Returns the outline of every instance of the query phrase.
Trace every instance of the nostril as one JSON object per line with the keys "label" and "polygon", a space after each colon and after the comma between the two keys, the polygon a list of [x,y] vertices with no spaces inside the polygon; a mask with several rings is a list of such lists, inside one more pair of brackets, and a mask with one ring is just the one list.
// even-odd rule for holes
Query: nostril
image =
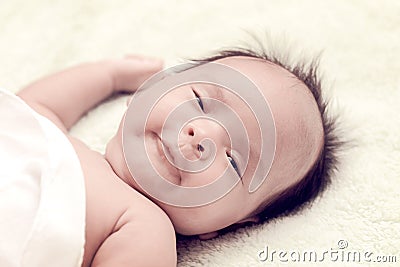
{"label": "nostril", "polygon": [[188,133],[190,136],[194,136],[194,133],[193,128],[189,128]]}
{"label": "nostril", "polygon": [[205,151],[204,150],[204,147],[202,145],[198,144],[197,146],[197,150],[201,152]]}

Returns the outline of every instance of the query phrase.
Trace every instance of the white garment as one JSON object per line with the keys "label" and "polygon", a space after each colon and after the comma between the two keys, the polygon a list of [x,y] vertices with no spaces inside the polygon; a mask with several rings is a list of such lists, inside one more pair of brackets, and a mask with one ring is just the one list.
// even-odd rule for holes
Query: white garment
{"label": "white garment", "polygon": [[83,257],[85,237],[85,190],[83,174],[78,158],[72,146],[64,134],[51,121],[37,113],[18,97],[0,88],[0,267],[54,267],[73,267],[81,265]]}

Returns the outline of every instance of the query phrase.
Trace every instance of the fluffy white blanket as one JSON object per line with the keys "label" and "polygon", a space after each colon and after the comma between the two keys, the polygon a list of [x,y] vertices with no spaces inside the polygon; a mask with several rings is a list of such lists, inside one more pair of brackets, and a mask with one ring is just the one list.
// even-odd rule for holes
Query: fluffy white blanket
{"label": "fluffy white blanket", "polygon": [[[400,17],[400,5],[398,0],[376,1],[372,0],[282,1],[253,0],[247,1],[142,1],[120,0],[82,1],[17,0],[0,2],[0,86],[15,92],[33,79],[79,62],[136,53],[163,57],[168,65],[178,63],[179,59],[206,55],[219,48],[234,45],[248,39],[246,30],[262,35],[265,29],[281,40],[277,49],[288,39],[311,55],[323,50],[321,68],[325,74],[325,90],[335,101],[331,111],[341,114],[345,136],[353,139],[355,145],[347,149],[338,172],[325,194],[296,214],[272,220],[265,224],[242,229],[209,241],[190,240],[178,240],[178,266],[261,266],[287,264],[292,267],[297,264],[310,265],[309,255],[318,255],[319,265],[340,266],[364,264],[372,266],[398,266],[400,259]],[[110,100],[91,112],[77,124],[71,133],[83,139],[93,148],[102,152],[107,141],[116,129],[125,106],[125,97]],[[351,263],[345,263],[349,252]],[[358,264],[357,255],[362,255]],[[356,262],[352,262],[354,253]]]}

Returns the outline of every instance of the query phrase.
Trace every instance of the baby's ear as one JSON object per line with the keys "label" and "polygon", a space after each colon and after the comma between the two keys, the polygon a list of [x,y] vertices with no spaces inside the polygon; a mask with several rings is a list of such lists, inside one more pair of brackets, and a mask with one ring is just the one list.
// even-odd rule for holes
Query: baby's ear
{"label": "baby's ear", "polygon": [[[260,220],[259,216],[253,216],[241,220],[234,224],[228,227],[231,229],[237,229],[242,226],[249,222],[254,223],[259,223],[260,221]],[[206,240],[214,238],[218,236],[219,235],[218,231],[214,231],[214,232],[207,233],[198,235],[199,239],[202,240]]]}
{"label": "baby's ear", "polygon": [[214,232],[207,233],[198,235],[199,239],[202,240],[206,240],[214,238],[218,236],[219,235],[218,231],[214,231]]}

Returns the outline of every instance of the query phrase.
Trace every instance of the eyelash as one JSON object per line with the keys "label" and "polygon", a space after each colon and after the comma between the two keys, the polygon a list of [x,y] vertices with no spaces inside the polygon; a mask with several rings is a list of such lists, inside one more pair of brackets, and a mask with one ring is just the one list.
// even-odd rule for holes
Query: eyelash
{"label": "eyelash", "polygon": [[241,178],[238,168],[237,164],[233,158],[232,155],[231,157],[228,153],[226,154],[229,161],[232,166],[239,176]]}
{"label": "eyelash", "polygon": [[204,106],[200,96],[197,94],[197,92],[192,89],[193,92],[200,107],[203,112],[204,110]]}
{"label": "eyelash", "polygon": [[[241,179],[241,177],[238,168],[237,164],[233,158],[232,156],[227,153],[226,154],[228,160],[234,169]],[[200,96],[199,95],[196,91],[192,89],[193,92],[197,101],[199,106],[200,106],[201,110],[204,111],[204,108],[203,103]]]}

